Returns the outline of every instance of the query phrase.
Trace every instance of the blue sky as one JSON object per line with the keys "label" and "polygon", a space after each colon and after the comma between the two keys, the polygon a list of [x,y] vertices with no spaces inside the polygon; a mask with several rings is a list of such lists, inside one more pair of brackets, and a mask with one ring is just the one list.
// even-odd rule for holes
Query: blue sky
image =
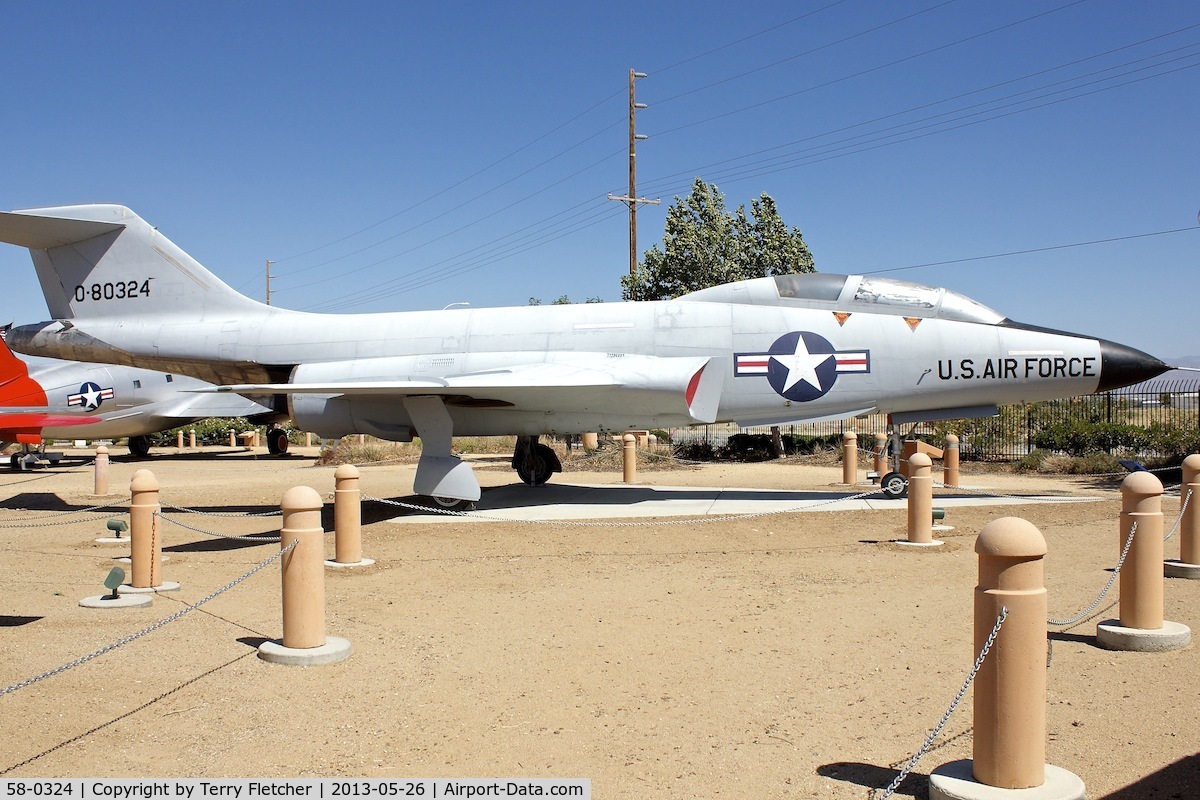
{"label": "blue sky", "polygon": [[[1195,321],[1200,274],[1200,138],[1200,5],[1186,1],[809,0],[805,2],[411,3],[22,2],[6,9],[0,209],[115,201],[130,207],[230,284],[262,300],[265,259],[274,259],[273,304],[305,310],[373,311],[526,304],[529,297],[620,300],[619,277],[629,269],[626,207],[605,197],[627,192],[627,76],[631,67],[648,74],[637,83],[638,117],[638,193],[664,202],[639,209],[639,252],[661,240],[666,206],[698,176],[718,185],[731,209],[769,193],[788,223],[801,228],[822,272],[870,272],[958,290],[1017,320],[1101,336],[1171,359],[1200,353]],[[26,251],[3,245],[0,255],[11,317],[20,324],[47,317]]]}

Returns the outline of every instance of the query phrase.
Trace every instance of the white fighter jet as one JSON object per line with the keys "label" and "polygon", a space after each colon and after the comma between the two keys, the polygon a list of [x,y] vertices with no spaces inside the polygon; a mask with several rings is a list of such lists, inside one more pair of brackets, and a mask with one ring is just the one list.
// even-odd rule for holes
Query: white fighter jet
{"label": "white fighter jet", "polygon": [[196,394],[195,390],[212,386],[191,377],[129,367],[33,357],[17,358],[0,337],[0,444],[19,443],[25,451],[10,455],[12,468],[24,468],[41,459],[56,461],[59,454],[38,453],[32,449],[54,439],[113,439],[127,437],[130,452],[138,457],[147,455],[151,446],[148,435],[209,417],[272,418],[272,410],[239,395]]}
{"label": "white fighter jet", "polygon": [[13,329],[8,340],[16,350],[48,356],[131,365],[191,375],[289,414],[300,428],[330,438],[358,432],[400,442],[419,436],[423,445],[414,491],[450,502],[478,500],[480,488],[470,468],[451,453],[452,435],[518,435],[513,465],[526,483],[543,484],[561,466],[539,435],[602,432],[730,421],[746,426],[845,418],[876,410],[890,414],[893,423],[994,415],[998,405],[1079,395],[1138,382],[1168,369],[1165,363],[1141,351],[1100,339],[1020,324],[958,293],[911,283],[856,275],[807,274],[758,279],[717,286],[667,301],[359,314],[313,314],[264,305],[237,293],[128,208],[115,205],[85,205],[0,213],[0,241],[29,247],[53,321]]}

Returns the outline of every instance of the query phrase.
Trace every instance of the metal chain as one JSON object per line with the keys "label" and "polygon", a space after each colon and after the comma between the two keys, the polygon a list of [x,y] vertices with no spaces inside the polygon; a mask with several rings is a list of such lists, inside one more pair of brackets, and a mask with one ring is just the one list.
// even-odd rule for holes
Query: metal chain
{"label": "metal chain", "polygon": [[231,540],[243,541],[261,543],[266,543],[279,542],[281,537],[278,535],[269,538],[265,538],[261,535],[246,535],[242,536],[225,534],[206,530],[192,526],[164,515],[160,512],[156,512],[159,518],[191,531],[205,535]]}
{"label": "metal chain", "polygon": [[1056,626],[1068,626],[1080,621],[1089,615],[1100,603],[1111,588],[1118,576],[1131,546],[1137,529],[1138,521],[1134,520],[1129,534],[1125,543],[1117,564],[1108,581],[1095,600],[1082,612],[1075,616],[1065,620],[1047,619],[1048,624]]}
{"label": "metal chain", "polygon": [[263,512],[221,512],[203,511],[196,509],[168,504],[161,504],[163,508],[168,508],[174,510],[198,515],[220,517],[238,518],[241,517],[258,517],[277,516],[281,514],[281,510],[275,510]]}
{"label": "metal chain", "polygon": [[922,745],[903,767],[898,775],[876,800],[887,800],[915,767],[927,752],[966,694],[990,650],[1008,614],[1007,606],[1002,606],[1000,613],[980,652],[962,686],[939,722],[926,738]]}
{"label": "metal chain", "polygon": [[634,522],[607,522],[564,520],[539,520],[535,519],[519,520],[511,518],[485,515],[474,512],[457,511],[367,496],[362,497],[362,501],[371,501],[415,511],[487,521],[508,522],[521,522],[530,524],[553,525],[564,527],[607,527],[611,528],[652,527],[676,525],[691,525],[716,522],[742,520],[811,510],[842,502],[861,499],[883,493],[880,488],[858,494],[835,498],[810,505],[790,507],[786,509],[731,515],[671,520],[657,520]]}
{"label": "metal chain", "polygon": [[[15,527],[19,527],[21,523],[30,522],[44,522],[47,517],[55,517],[80,514],[119,506],[123,506],[129,502],[129,498],[124,498],[105,504],[79,509],[72,509],[48,512],[46,517],[36,517],[20,518],[13,520],[8,520],[5,524],[0,524],[0,528]],[[57,523],[60,524],[74,524],[72,523]]]}
{"label": "metal chain", "polygon": [[290,551],[299,543],[298,539],[293,542],[230,583],[208,595],[194,604],[188,605],[175,613],[94,652],[34,677],[0,690],[0,696],[13,692],[81,665],[132,642],[180,618],[241,583],[266,567]]}
{"label": "metal chain", "polygon": [[1166,542],[1174,535],[1179,528],[1191,497],[1193,490],[1189,488],[1187,493],[1184,497],[1178,517],[1172,529],[1164,537],[1163,541]]}

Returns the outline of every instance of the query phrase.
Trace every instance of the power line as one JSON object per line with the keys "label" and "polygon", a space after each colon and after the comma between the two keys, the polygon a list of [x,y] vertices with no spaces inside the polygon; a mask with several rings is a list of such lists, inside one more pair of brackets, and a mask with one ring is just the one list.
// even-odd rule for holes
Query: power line
{"label": "power line", "polygon": [[975,262],[986,260],[1055,251],[1073,248],[1098,245],[1189,232],[1200,232],[1200,226],[1191,226],[1184,228],[1120,236],[1088,241],[1026,249],[993,254],[917,264],[862,272],[863,275],[874,275],[932,267]]}

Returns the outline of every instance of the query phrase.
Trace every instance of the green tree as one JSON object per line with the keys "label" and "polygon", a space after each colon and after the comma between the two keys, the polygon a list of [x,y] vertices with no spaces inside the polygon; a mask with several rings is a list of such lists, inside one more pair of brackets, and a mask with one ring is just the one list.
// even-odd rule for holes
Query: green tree
{"label": "green tree", "polygon": [[678,197],[668,210],[662,249],[656,244],[644,254],[644,262],[631,274],[621,278],[624,300],[661,300],[727,282],[773,275],[815,271],[814,260],[798,228],[789,228],[781,218],[774,200],[765,193],[752,201],[750,215],[742,205],[732,214],[726,209],[724,197],[716,186],[697,178],[687,199]]}

